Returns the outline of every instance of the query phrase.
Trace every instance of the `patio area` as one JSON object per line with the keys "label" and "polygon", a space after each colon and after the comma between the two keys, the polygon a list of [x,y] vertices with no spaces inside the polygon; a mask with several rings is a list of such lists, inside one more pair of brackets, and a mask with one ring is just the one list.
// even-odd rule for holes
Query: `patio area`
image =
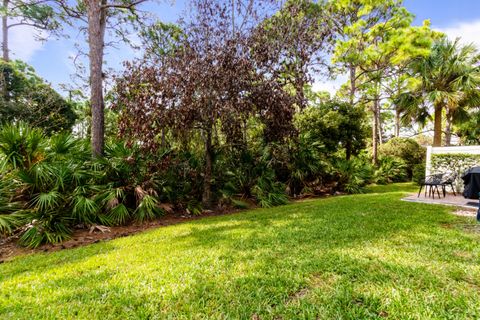
{"label": "patio area", "polygon": [[432,196],[425,195],[423,191],[418,198],[416,193],[408,196],[402,199],[402,200],[406,201],[423,203],[432,204],[438,204],[454,206],[459,207],[470,210],[476,211],[478,208],[478,204],[479,204],[478,200],[464,198],[461,194],[457,194],[455,197],[453,193],[447,193],[444,198],[442,194],[439,198],[436,194],[434,199]]}

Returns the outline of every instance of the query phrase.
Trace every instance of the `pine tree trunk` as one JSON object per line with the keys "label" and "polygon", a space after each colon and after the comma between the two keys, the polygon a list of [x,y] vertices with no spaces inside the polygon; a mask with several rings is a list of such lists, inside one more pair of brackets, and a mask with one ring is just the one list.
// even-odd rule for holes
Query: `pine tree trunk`
{"label": "pine tree trunk", "polygon": [[[400,136],[401,120],[401,111],[399,106],[397,105],[395,105],[395,133],[394,131],[395,137],[399,137]],[[401,83],[397,82],[396,95],[397,98],[399,96],[401,92],[400,84]]]}
{"label": "pine tree trunk", "polygon": [[378,138],[378,143],[380,146],[383,142],[383,128],[381,118],[381,114],[380,105],[378,101],[377,106],[377,113]]}
{"label": "pine tree trunk", "polygon": [[377,116],[378,110],[378,99],[375,99],[374,102],[372,111],[373,113],[372,137],[372,161],[373,165],[377,166],[378,164],[378,114]]}
{"label": "pine tree trunk", "polygon": [[435,106],[434,117],[434,133],[433,146],[441,146],[442,142],[442,113],[443,109],[441,105],[437,105]]}
{"label": "pine tree trunk", "polygon": [[88,38],[89,48],[90,70],[90,79],[91,95],[90,99],[92,118],[92,135],[91,139],[92,147],[93,157],[102,156],[104,147],[104,111],[103,88],[103,58],[104,46],[105,24],[106,20],[105,13],[105,9],[102,8],[102,4],[105,4],[105,0],[100,1],[90,0],[87,2],[88,24]]}
{"label": "pine tree trunk", "polygon": [[397,108],[395,111],[395,137],[399,137],[400,133],[400,116],[401,118],[400,112]]}
{"label": "pine tree trunk", "polygon": [[210,208],[212,204],[211,186],[212,172],[212,134],[212,130],[210,127],[205,133],[205,161],[203,190],[202,201],[204,208]]}
{"label": "pine tree trunk", "polygon": [[[6,14],[6,12],[2,17],[2,46],[3,60],[5,61],[9,61],[9,57],[8,36],[8,18]],[[9,2],[9,0],[3,0],[3,6],[4,8],[8,8]]]}
{"label": "pine tree trunk", "polygon": [[356,71],[354,66],[352,65],[350,65],[350,104],[353,105],[356,91]]}

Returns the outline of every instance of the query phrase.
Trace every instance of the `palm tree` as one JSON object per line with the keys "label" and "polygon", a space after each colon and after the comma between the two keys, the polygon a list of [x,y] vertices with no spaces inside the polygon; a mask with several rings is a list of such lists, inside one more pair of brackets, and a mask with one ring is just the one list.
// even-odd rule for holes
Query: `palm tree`
{"label": "palm tree", "polygon": [[445,137],[445,145],[450,145],[452,123],[463,118],[468,108],[480,106],[480,95],[478,91],[480,84],[480,57],[474,44],[461,45],[459,38],[453,41],[443,38],[433,45],[431,52],[427,57],[414,61],[411,66],[412,76],[419,80],[417,85],[409,91],[402,94],[399,101],[404,113],[404,118],[424,122],[433,116],[434,128],[434,146],[441,146],[442,142],[443,122],[443,112],[446,116]]}

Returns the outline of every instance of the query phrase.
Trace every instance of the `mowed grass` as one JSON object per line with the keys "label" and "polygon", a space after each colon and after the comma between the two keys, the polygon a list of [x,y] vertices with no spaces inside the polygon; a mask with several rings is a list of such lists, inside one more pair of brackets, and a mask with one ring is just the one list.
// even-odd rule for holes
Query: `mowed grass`
{"label": "mowed grass", "polygon": [[303,201],[270,209],[260,209],[219,217],[209,218],[157,229],[140,234],[72,250],[21,257],[0,265],[0,319],[282,319],[476,319],[480,318],[480,235],[474,231],[474,219],[462,218],[449,214],[451,208],[400,201],[401,197],[416,188],[409,184],[399,184],[386,187],[373,187],[368,194]]}

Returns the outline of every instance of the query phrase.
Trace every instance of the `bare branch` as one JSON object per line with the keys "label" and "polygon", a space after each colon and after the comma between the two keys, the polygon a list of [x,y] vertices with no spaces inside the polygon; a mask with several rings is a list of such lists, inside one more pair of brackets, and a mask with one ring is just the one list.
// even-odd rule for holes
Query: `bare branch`
{"label": "bare branch", "polygon": [[149,0],[138,0],[127,4],[119,3],[113,3],[102,5],[102,8],[118,8],[127,9],[131,10],[136,6]]}

